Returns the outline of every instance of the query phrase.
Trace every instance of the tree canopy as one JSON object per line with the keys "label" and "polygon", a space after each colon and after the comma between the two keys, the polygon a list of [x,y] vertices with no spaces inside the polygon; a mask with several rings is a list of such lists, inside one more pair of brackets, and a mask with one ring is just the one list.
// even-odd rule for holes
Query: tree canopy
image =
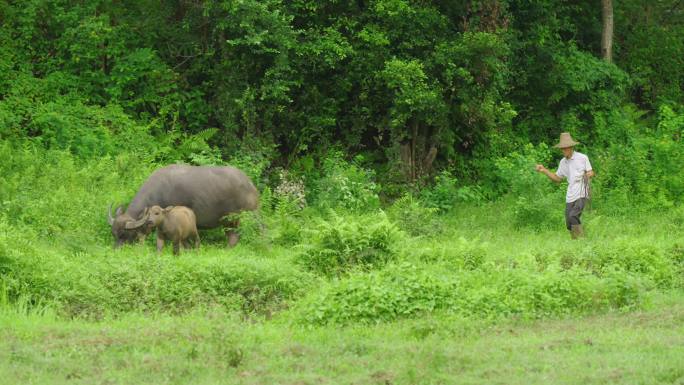
{"label": "tree canopy", "polygon": [[68,149],[83,157],[115,153],[124,147],[148,151],[156,161],[184,160],[197,163],[227,160],[239,153],[258,153],[272,165],[303,168],[333,148],[352,155],[359,154],[388,181],[415,181],[447,168],[464,180],[481,181],[496,158],[528,143],[553,142],[562,130],[603,147],[632,138],[635,122],[657,116],[663,105],[678,114],[684,101],[684,3],[673,0],[654,1],[628,0],[614,4],[613,62],[602,61],[602,8],[600,2],[492,0],[420,1],[398,0],[319,1],[309,0],[136,1],[2,0],[0,10],[0,138],[29,138],[50,147]]}

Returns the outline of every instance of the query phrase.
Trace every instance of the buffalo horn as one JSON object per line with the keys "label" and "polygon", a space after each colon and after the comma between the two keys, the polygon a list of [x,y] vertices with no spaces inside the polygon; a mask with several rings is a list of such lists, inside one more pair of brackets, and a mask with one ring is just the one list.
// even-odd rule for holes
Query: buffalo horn
{"label": "buffalo horn", "polygon": [[127,229],[136,229],[140,227],[145,224],[149,216],[149,213],[147,208],[146,207],[143,213],[142,217],[139,219],[134,221],[130,221],[126,222],[125,227]]}
{"label": "buffalo horn", "polygon": [[108,214],[108,221],[111,227],[111,224],[112,226],[114,222],[114,218],[112,216],[112,210],[113,203],[111,203],[109,207]]}

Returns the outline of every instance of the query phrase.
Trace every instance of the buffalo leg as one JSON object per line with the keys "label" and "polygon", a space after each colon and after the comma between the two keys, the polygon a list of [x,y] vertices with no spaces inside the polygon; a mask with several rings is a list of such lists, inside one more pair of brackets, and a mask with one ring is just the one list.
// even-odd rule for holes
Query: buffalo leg
{"label": "buffalo leg", "polygon": [[143,244],[144,244],[146,238],[146,234],[140,233],[139,232],[136,236],[137,238],[137,242],[142,245]]}
{"label": "buffalo leg", "polygon": [[239,220],[235,220],[228,223],[228,227],[225,233],[229,247],[233,247],[238,243],[239,239],[238,227],[239,225]]}
{"label": "buffalo leg", "polygon": [[198,232],[195,232],[193,236],[194,238],[194,247],[198,249],[199,249],[201,244],[200,238]]}

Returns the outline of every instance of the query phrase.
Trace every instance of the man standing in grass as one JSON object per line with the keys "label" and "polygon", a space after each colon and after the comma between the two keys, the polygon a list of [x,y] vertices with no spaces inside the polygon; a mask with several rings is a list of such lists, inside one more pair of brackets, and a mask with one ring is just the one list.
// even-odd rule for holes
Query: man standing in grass
{"label": "man standing in grass", "polygon": [[580,219],[586,200],[589,199],[589,183],[594,174],[592,167],[587,156],[574,150],[574,146],[580,143],[574,141],[569,133],[561,133],[559,143],[553,146],[562,150],[564,156],[560,161],[557,171],[554,173],[550,171],[541,164],[536,164],[536,170],[544,174],[551,180],[555,182],[561,182],[564,177],[568,180],[568,186],[566,196],[566,203],[565,216],[567,229],[571,232],[571,237],[574,239],[585,236]]}

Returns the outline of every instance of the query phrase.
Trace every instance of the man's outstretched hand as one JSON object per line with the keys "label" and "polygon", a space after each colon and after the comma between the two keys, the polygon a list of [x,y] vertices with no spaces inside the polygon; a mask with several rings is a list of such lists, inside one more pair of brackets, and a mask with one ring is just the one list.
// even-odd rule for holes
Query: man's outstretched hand
{"label": "man's outstretched hand", "polygon": [[536,164],[535,169],[536,171],[542,173],[548,177],[551,181],[555,182],[559,182],[563,179],[554,173],[549,171],[547,168],[540,164]]}

